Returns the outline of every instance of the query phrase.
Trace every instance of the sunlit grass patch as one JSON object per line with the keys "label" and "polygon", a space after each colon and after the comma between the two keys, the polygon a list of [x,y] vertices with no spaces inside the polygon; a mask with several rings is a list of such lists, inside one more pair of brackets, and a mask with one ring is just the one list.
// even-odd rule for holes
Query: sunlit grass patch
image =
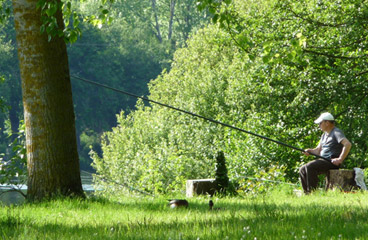
{"label": "sunlit grass patch", "polygon": [[117,202],[112,202],[101,199],[75,200],[56,200],[33,204],[26,204],[19,206],[2,207],[0,211],[0,233],[3,239],[171,239],[296,239],[363,239],[368,238],[368,194],[364,193],[349,194],[338,192],[325,192],[321,191],[305,196],[298,197],[289,193],[277,192],[257,196],[253,195],[228,198],[213,198],[214,204],[214,210],[210,211],[208,204],[209,197],[200,197],[188,199],[189,203],[189,208],[170,209],[167,205],[167,197],[152,198],[144,197],[126,197]]}

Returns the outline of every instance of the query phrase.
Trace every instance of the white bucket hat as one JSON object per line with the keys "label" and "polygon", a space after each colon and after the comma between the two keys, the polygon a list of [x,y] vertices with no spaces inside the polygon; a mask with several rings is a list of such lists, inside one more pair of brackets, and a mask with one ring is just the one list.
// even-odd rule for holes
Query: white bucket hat
{"label": "white bucket hat", "polygon": [[314,123],[318,124],[325,120],[332,121],[334,121],[335,120],[332,114],[331,114],[327,112],[323,113],[322,113],[319,118],[314,121]]}

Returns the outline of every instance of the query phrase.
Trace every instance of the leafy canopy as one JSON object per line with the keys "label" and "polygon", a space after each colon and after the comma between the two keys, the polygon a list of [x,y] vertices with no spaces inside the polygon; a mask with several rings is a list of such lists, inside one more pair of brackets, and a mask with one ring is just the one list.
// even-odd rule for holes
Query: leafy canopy
{"label": "leafy canopy", "polygon": [[[329,111],[337,118],[339,126],[353,144],[353,149],[344,167],[366,166],[367,140],[364,133],[368,130],[365,121],[367,117],[367,69],[366,58],[368,10],[363,1],[272,1],[208,1],[201,1],[200,7],[212,6],[216,24],[198,32],[188,43],[188,47],[177,51],[170,72],[165,72],[150,84],[150,98],[221,121],[303,148],[316,146],[321,133],[313,121],[321,112]],[[118,118],[118,126],[105,135],[106,141],[103,145],[103,158],[95,158],[95,165],[98,173],[113,180],[151,191],[165,192],[174,189],[183,189],[186,178],[206,178],[214,176],[214,157],[216,152],[223,151],[227,160],[230,179],[243,179],[261,172],[269,172],[262,177],[297,181],[298,166],[309,160],[299,153],[266,141],[154,106],[146,107],[139,103],[139,109],[125,117],[122,113]]]}

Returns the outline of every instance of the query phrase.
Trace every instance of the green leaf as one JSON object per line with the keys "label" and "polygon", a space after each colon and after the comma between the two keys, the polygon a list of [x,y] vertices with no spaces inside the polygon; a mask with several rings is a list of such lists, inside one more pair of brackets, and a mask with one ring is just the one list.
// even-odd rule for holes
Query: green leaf
{"label": "green leaf", "polygon": [[257,57],[253,54],[248,54],[249,59],[252,61],[254,61],[256,58]]}
{"label": "green leaf", "polygon": [[46,12],[46,13],[50,18],[50,16],[54,16],[58,9],[58,7],[56,3],[52,2],[48,4],[48,7],[45,12]]}
{"label": "green leaf", "polygon": [[64,19],[64,24],[66,28],[68,27],[70,23],[69,19]]}
{"label": "green leaf", "polygon": [[75,33],[77,32],[72,31],[70,34],[69,39],[70,43],[73,43],[77,41],[78,37],[79,36]]}
{"label": "green leaf", "polygon": [[40,31],[41,33],[45,33],[45,24],[43,24],[42,26],[41,24]]}
{"label": "green leaf", "polygon": [[266,55],[262,57],[262,59],[264,63],[268,63],[270,60],[271,59],[269,55]]}
{"label": "green leaf", "polygon": [[78,28],[78,27],[80,23],[79,19],[73,19],[73,26],[74,28]]}
{"label": "green leaf", "polygon": [[220,14],[214,14],[213,19],[212,17],[212,21],[214,24],[218,21],[219,15]]}
{"label": "green leaf", "polygon": [[46,0],[39,0],[36,4],[36,8],[38,9],[42,8],[41,9],[45,6],[46,2]]}
{"label": "green leaf", "polygon": [[294,47],[298,47],[299,45],[297,40],[296,39],[292,39],[291,41],[291,45]]}
{"label": "green leaf", "polygon": [[209,11],[211,14],[215,14],[216,12],[216,8],[212,6],[209,7]]}

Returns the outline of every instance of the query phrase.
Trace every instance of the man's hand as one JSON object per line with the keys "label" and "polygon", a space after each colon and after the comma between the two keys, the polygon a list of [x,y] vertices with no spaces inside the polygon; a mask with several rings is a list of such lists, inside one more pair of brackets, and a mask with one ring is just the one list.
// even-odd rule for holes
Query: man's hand
{"label": "man's hand", "polygon": [[315,155],[319,155],[321,150],[321,145],[319,144],[316,148],[312,149],[312,148],[305,149],[303,153],[304,155],[309,156],[311,154]]}
{"label": "man's hand", "polygon": [[335,165],[336,166],[338,166],[342,164],[343,160],[344,159],[338,158],[333,158],[332,160],[331,158],[331,163]]}
{"label": "man's hand", "polygon": [[309,156],[311,151],[312,153],[313,151],[313,149],[305,149],[303,153],[304,155]]}
{"label": "man's hand", "polygon": [[341,165],[344,160],[348,154],[351,148],[351,144],[350,141],[345,138],[345,139],[342,140],[341,143],[343,146],[342,152],[341,153],[339,157],[340,158],[337,158],[331,159],[331,163],[337,166]]}

